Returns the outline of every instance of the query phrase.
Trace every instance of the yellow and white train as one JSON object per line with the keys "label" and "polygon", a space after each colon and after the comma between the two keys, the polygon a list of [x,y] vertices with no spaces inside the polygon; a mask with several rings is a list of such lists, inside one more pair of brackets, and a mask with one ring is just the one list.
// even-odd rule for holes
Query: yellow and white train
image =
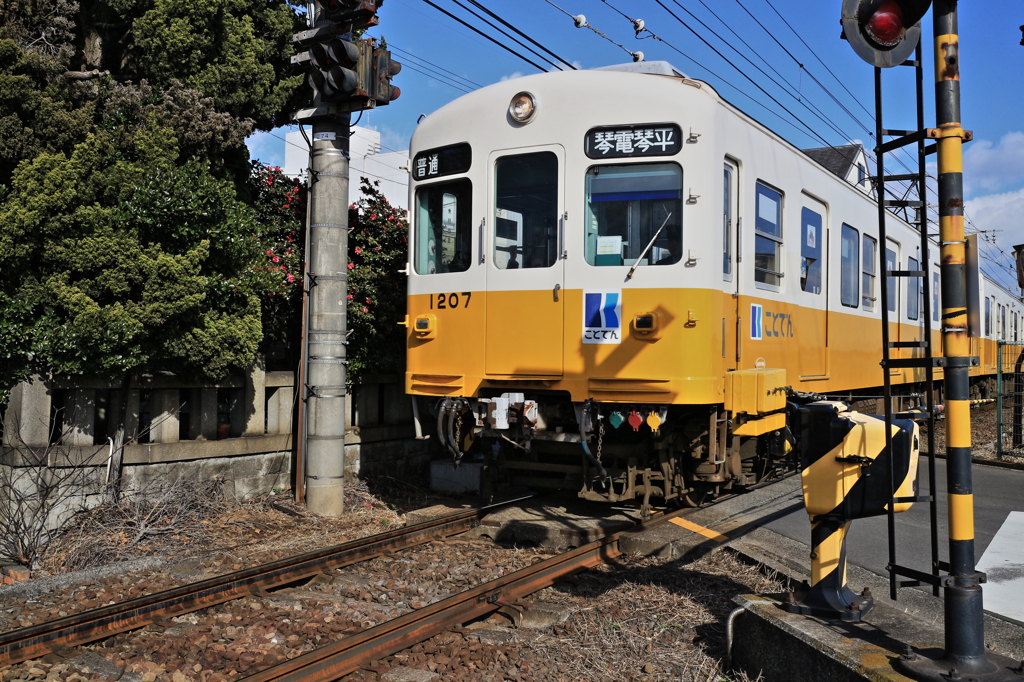
{"label": "yellow and white train", "polygon": [[[695,503],[721,488],[759,480],[787,448],[786,389],[843,397],[881,386],[881,305],[889,305],[892,340],[920,339],[923,323],[919,280],[891,279],[889,301],[880,301],[879,249],[886,248],[888,269],[920,269],[920,237],[915,229],[890,214],[887,245],[878,244],[876,205],[857,158],[847,159],[852,178],[841,177],[720,97],[708,84],[685,77],[663,61],[532,76],[501,82],[459,98],[423,120],[412,138],[406,389],[412,395],[437,397],[439,435],[456,458],[470,451],[504,475],[542,486],[579,486],[581,497],[612,501],[651,497]],[[982,277],[983,336],[975,339],[979,375],[994,373],[994,339],[1021,340],[1021,301]],[[922,379],[921,370],[893,370],[893,384],[910,385]]]}

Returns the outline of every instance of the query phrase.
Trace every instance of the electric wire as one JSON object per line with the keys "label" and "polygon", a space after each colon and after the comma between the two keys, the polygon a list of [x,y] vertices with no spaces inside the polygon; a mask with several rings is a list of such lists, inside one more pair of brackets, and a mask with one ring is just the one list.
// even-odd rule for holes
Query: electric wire
{"label": "electric wire", "polygon": [[484,86],[465,77],[450,71],[419,56],[400,48],[396,48],[392,43],[390,49],[391,49],[409,57],[416,59],[421,62],[456,79],[463,81],[468,84],[478,89]]}
{"label": "electric wire", "polygon": [[731,66],[767,97],[803,127],[813,137],[821,141],[826,147],[830,147],[843,158],[847,157],[798,116],[792,112],[739,67],[706,40],[679,16],[673,12],[660,0],[655,1],[660,6],[723,60]]}
{"label": "electric wire", "polygon": [[[719,40],[728,45],[744,60],[769,80],[779,87],[782,91],[791,96],[806,108],[820,121],[832,130],[850,142],[851,138],[847,134],[826,118],[824,114],[814,106],[808,104],[806,100],[787,90],[776,80],[724,38],[677,1],[673,0],[681,9]],[[776,75],[785,80],[776,70]],[[740,38],[744,45],[750,46]],[[855,159],[847,159],[852,163]],[[838,152],[835,146],[831,147]]]}
{"label": "electric wire", "polygon": [[[875,134],[827,88],[766,26],[743,4],[742,0],[735,0],[740,7],[798,66],[802,73],[806,73],[830,98],[838,106],[873,139]],[[863,104],[835,75],[771,3],[770,0],[765,1],[811,53],[826,69],[867,114],[870,121],[874,122],[874,117]],[[895,161],[906,170],[911,173],[916,172],[911,168],[900,157],[894,157]],[[905,148],[899,148],[898,152],[904,156],[909,156],[909,151]],[[926,183],[926,192],[930,190],[937,196],[937,192]],[[873,160],[872,156],[866,148],[865,153]],[[881,145],[883,141],[875,140],[876,145]],[[915,163],[917,159],[911,159],[911,163]],[[699,0],[705,7],[703,0]]]}
{"label": "electric wire", "polygon": [[574,70],[578,70],[572,63],[559,56],[503,19],[499,16],[485,7],[476,0],[469,0],[469,2],[483,11],[501,23],[538,47],[568,66]]}
{"label": "electric wire", "polygon": [[541,60],[546,62],[556,69],[563,70],[560,66],[513,36],[496,24],[472,9],[466,6],[459,0],[450,0],[464,10],[481,20],[487,25],[494,29]]}
{"label": "electric wire", "polygon": [[458,17],[437,5],[430,0],[422,0],[427,4],[475,32],[507,51],[538,69],[539,71],[547,73],[547,70],[521,54],[475,27]]}
{"label": "electric wire", "polygon": [[432,74],[428,71],[420,67],[416,64],[406,62],[402,65],[411,70],[459,91],[465,94],[472,92],[473,90],[464,86],[459,85],[451,81]]}
{"label": "electric wire", "polygon": [[[579,22],[576,15],[571,14],[550,0],[545,0],[546,2],[574,20],[578,28],[588,28],[596,34],[624,51],[632,57],[634,61],[638,61],[638,54],[631,51],[623,45],[608,37],[606,33],[602,32],[585,21]],[[578,16],[583,19],[583,14]]]}

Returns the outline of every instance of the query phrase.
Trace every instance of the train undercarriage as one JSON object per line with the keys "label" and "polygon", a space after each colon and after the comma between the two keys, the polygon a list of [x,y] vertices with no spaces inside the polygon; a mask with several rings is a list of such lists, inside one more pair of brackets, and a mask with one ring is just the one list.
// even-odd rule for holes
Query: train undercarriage
{"label": "train undercarriage", "polygon": [[[797,466],[798,455],[787,412],[788,401],[804,402],[825,397],[788,390],[763,414],[749,414],[721,405],[669,405],[598,402],[572,402],[567,392],[502,393],[480,398],[448,397],[437,403],[437,431],[441,441],[457,465],[467,461],[482,463],[481,487],[485,496],[516,487],[574,491],[583,499],[613,503],[639,501],[643,514],[649,514],[654,505],[697,506],[722,493],[758,483]],[[830,396],[865,414],[882,414],[881,388],[861,390]],[[923,383],[894,386],[893,411],[922,409],[926,402]],[[991,377],[978,377],[971,383],[972,398],[983,399],[995,390]],[[942,403],[941,384],[937,384],[933,402]]]}
{"label": "train undercarriage", "polygon": [[438,406],[438,434],[457,464],[466,461],[483,462],[483,494],[516,486],[544,489],[575,490],[582,499],[615,503],[640,501],[643,515],[649,514],[653,505],[697,506],[726,490],[757,483],[772,476],[785,462],[793,441],[786,427],[752,437],[734,434],[731,419],[722,405],[694,406],[583,402],[573,404],[566,395],[505,393],[488,399],[445,398]]}

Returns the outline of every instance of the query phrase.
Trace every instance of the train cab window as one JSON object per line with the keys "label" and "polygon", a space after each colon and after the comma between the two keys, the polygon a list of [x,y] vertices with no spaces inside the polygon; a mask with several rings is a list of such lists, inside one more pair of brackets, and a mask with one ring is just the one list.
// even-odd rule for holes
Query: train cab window
{"label": "train cab window", "polygon": [[472,218],[472,188],[470,180],[464,179],[421,186],[416,191],[414,216],[415,222],[414,251],[414,261],[416,272],[421,275],[467,271],[471,263],[472,245],[472,228],[470,222]]}
{"label": "train cab window", "polygon": [[992,336],[992,299],[986,296],[985,301],[985,307],[984,334],[987,338]]}
{"label": "train cab window", "polygon": [[[889,276],[887,276],[887,304],[889,312],[896,312],[898,301],[898,287],[897,278]],[[893,271],[897,270],[897,255],[895,249],[886,248],[886,271]]]}
{"label": "train cab window", "polygon": [[554,265],[558,256],[558,207],[559,177],[557,156],[550,151],[500,157],[495,166],[494,246],[494,264],[501,269],[542,268]]}
{"label": "train cab window", "polygon": [[759,182],[756,187],[755,253],[754,272],[755,286],[764,285],[759,288],[775,288],[781,286],[781,279],[784,275],[782,268],[782,245],[783,241],[782,220],[782,193]]}
{"label": "train cab window", "polygon": [[588,263],[597,266],[620,265],[669,265],[682,261],[682,169],[675,163],[653,164],[605,165],[589,168],[586,177],[585,256]]}
{"label": "train cab window", "polygon": [[855,308],[859,305],[860,294],[859,289],[860,241],[860,236],[857,229],[843,223],[841,241],[841,261],[840,288],[842,305]]}
{"label": "train cab window", "polygon": [[[919,320],[919,315],[921,290],[920,279],[916,277],[909,277],[907,285],[907,317],[911,320]],[[908,270],[914,271],[920,268],[919,261],[911,256],[908,260]]]}
{"label": "train cab window", "polygon": [[877,244],[876,239],[868,235],[863,235],[862,244],[862,305],[865,311],[873,311],[877,298],[875,293],[876,277]]}
{"label": "train cab window", "polygon": [[814,294],[821,294],[821,287],[822,258],[821,258],[823,233],[822,228],[822,216],[805,206],[802,210],[801,247],[801,289],[806,292]]}

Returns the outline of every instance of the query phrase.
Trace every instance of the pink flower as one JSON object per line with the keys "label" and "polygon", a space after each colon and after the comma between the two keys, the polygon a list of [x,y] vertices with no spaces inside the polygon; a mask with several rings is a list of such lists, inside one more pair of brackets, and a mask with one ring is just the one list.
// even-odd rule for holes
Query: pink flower
{"label": "pink flower", "polygon": [[362,310],[363,313],[368,313],[368,308],[364,307]]}
{"label": "pink flower", "polygon": [[274,253],[273,249],[271,249],[267,251],[267,255],[272,256],[274,255]]}
{"label": "pink flower", "polygon": [[271,259],[274,263],[278,263],[280,260],[281,259],[277,256],[275,256]]}
{"label": "pink flower", "polygon": [[368,298],[366,298],[365,301],[368,305],[369,304],[371,303],[371,300]]}
{"label": "pink flower", "polygon": [[375,214],[371,214],[370,217],[371,220],[375,220],[377,218],[377,214],[373,213]]}
{"label": "pink flower", "polygon": [[352,270],[353,268],[354,270],[354,264],[352,263],[348,263],[348,269]]}
{"label": "pink flower", "polygon": [[358,247],[355,247],[354,251],[356,255],[360,255],[362,252],[361,248],[357,246]]}
{"label": "pink flower", "polygon": [[348,300],[353,300],[353,295],[349,294],[347,297]]}
{"label": "pink flower", "polygon": [[289,283],[294,282],[295,278],[296,277],[292,274],[288,274],[287,276],[287,280]]}

